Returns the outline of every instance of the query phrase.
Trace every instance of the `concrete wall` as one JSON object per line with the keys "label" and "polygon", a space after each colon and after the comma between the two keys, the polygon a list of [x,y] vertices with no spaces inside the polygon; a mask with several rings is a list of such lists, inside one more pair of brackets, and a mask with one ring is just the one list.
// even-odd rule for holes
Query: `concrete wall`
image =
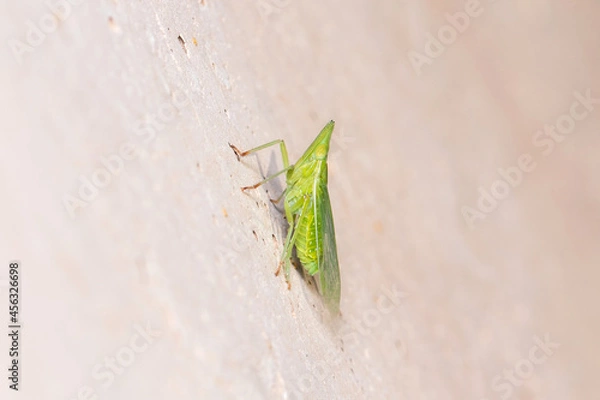
{"label": "concrete wall", "polygon": [[[10,389],[2,376],[2,398],[55,399],[592,399],[600,365],[598,291],[600,97],[598,20],[600,7],[593,1],[347,1],[303,2],[287,0],[219,1],[140,1],[33,0],[5,3],[0,14],[2,113],[0,259],[7,272],[9,260],[20,260],[19,394]],[[342,317],[328,319],[313,284],[293,272],[291,290],[274,274],[282,248],[286,221],[268,199],[282,192],[283,180],[244,195],[239,186],[251,184],[282,167],[277,148],[238,163],[227,142],[245,149],[282,137],[295,161],[329,119],[336,120],[329,177],[342,275]],[[1,315],[8,316],[8,273],[0,272]],[[2,365],[9,365],[7,334],[2,336]]]}

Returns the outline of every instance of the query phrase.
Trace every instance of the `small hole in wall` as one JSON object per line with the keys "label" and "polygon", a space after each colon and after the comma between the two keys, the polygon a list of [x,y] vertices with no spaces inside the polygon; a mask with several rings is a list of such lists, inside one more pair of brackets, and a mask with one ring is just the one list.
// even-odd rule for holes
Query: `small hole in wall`
{"label": "small hole in wall", "polygon": [[108,17],[108,22],[110,29],[114,31],[115,32],[119,32],[120,30],[119,26],[116,23],[113,17],[111,16]]}

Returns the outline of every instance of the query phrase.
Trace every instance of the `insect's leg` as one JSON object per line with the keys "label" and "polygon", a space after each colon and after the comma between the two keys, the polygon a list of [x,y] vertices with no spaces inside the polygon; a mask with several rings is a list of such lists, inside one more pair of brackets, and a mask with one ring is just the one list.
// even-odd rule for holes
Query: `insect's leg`
{"label": "insect's leg", "polygon": [[285,147],[285,143],[282,139],[280,145],[280,150],[282,155],[282,159],[284,168],[288,168],[290,164],[289,163],[289,159],[286,146]]}
{"label": "insect's leg", "polygon": [[242,187],[240,190],[245,191],[249,189],[255,189],[260,186],[278,176],[284,173],[293,168],[293,164],[292,166],[288,166],[282,170],[268,177],[262,181],[258,182],[258,183],[251,186]]}
{"label": "insect's leg", "polygon": [[[291,289],[290,278],[290,268],[292,252],[293,247],[296,240],[296,236],[298,231],[298,220],[292,225],[291,223],[290,225],[287,236],[282,257],[275,274],[277,277],[283,265],[284,274],[289,291]],[[291,215],[287,218],[293,218]]]}
{"label": "insect's leg", "polygon": [[[293,247],[293,243],[295,242],[296,230],[296,223],[290,223],[285,243],[284,244],[284,250],[277,268],[275,274],[277,277],[280,272],[283,265],[284,268],[284,274],[289,287],[289,278],[291,251]],[[290,213],[285,213],[288,214],[287,218],[293,218]]]}
{"label": "insect's leg", "polygon": [[286,146],[284,141],[280,139],[273,141],[257,147],[243,152],[239,150],[235,145],[229,144],[236,156],[239,162],[241,157],[244,157],[255,152],[259,151],[274,145],[279,144],[280,146],[280,150],[282,155],[283,165],[286,169],[289,165],[289,160]]}
{"label": "insect's leg", "polygon": [[[283,264],[284,268],[284,273],[289,287],[289,278],[292,250],[296,240],[296,236],[298,232],[298,227],[300,219],[298,217],[295,221],[290,210],[286,207],[286,217],[290,226],[284,247],[284,251],[276,273],[277,276]],[[310,202],[309,200],[305,200],[305,202],[302,208],[302,214],[306,211]]]}
{"label": "insect's leg", "polygon": [[286,188],[281,194],[278,198],[274,199],[270,199],[270,201],[274,204],[279,203],[279,202],[285,195],[288,189],[287,190],[287,186]]}
{"label": "insect's leg", "polygon": [[278,144],[280,145],[280,149],[282,156],[283,165],[284,169],[275,174],[252,186],[242,187],[242,191],[250,189],[254,189],[258,187],[272,179],[288,171],[293,168],[293,165],[290,166],[289,159],[286,146],[283,140],[279,139],[265,144],[249,150],[243,152],[239,150],[235,145],[229,144],[236,156],[239,162],[240,158],[269,147]]}

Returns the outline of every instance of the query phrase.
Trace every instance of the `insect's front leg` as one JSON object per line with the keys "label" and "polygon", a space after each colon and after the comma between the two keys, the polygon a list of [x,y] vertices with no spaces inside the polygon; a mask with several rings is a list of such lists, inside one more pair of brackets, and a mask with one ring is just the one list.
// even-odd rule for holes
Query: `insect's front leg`
{"label": "insect's front leg", "polygon": [[269,181],[286,172],[293,168],[293,164],[292,166],[289,166],[278,172],[255,184],[251,186],[246,186],[241,188],[242,192],[250,189],[255,189]]}
{"label": "insect's front leg", "polygon": [[280,196],[275,199],[270,199],[271,203],[275,204],[279,203],[279,202],[286,194],[288,190],[287,186],[286,189],[282,192]]}
{"label": "insect's front leg", "polygon": [[269,147],[275,145],[279,144],[284,168],[287,168],[289,165],[289,159],[286,146],[285,147],[285,142],[281,139],[279,139],[246,151],[241,151],[235,146],[229,143],[229,145],[232,149],[237,157],[238,161],[240,161],[241,157],[244,157],[253,153]]}
{"label": "insect's front leg", "polygon": [[283,140],[276,140],[246,151],[241,151],[235,146],[229,143],[237,158],[239,162],[241,158],[253,153],[277,144],[279,144],[283,163],[284,169],[251,186],[242,187],[241,190],[244,191],[251,189],[255,189],[274,178],[280,175],[293,169],[293,165],[289,165],[289,160],[288,156],[287,149]]}

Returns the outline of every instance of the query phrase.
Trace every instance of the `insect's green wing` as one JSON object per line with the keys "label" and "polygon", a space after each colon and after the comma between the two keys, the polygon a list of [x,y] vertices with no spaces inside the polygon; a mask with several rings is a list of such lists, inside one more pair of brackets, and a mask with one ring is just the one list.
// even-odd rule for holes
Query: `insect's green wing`
{"label": "insect's green wing", "polygon": [[324,299],[327,306],[334,315],[339,314],[339,308],[341,292],[341,288],[340,273],[338,261],[333,218],[329,195],[327,185],[322,183],[317,191],[315,191],[315,213],[317,232],[317,246],[321,247],[318,252],[319,256],[318,260],[319,266],[318,282],[321,294]]}

